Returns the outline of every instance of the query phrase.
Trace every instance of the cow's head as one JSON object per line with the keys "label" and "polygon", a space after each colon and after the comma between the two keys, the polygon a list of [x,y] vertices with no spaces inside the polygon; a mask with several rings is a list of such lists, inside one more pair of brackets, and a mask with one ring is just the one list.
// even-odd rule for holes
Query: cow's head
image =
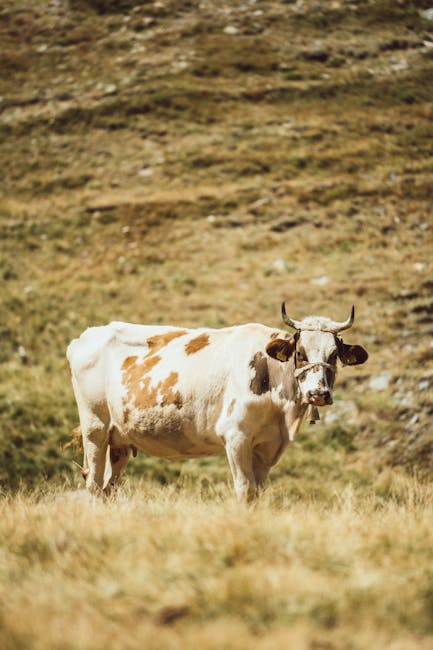
{"label": "cow's head", "polygon": [[341,332],[351,327],[354,320],[354,306],[347,321],[341,322],[335,322],[325,317],[308,317],[301,321],[296,321],[288,317],[285,310],[285,303],[282,303],[282,317],[286,324],[295,329],[294,335],[289,339],[276,338],[267,345],[266,351],[269,356],[283,363],[293,359],[293,371],[295,379],[298,383],[303,403],[321,406],[332,404],[332,390],[335,378],[337,358],[345,365],[355,365],[364,363],[368,359],[368,354],[364,348],[358,345],[346,345],[340,336]]}

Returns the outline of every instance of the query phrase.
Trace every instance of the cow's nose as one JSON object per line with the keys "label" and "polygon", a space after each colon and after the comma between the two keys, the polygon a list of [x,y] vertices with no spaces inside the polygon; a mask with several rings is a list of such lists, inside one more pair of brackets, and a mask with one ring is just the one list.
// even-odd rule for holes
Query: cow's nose
{"label": "cow's nose", "polygon": [[331,393],[328,389],[322,390],[316,389],[318,390],[312,390],[308,391],[309,402],[314,405],[319,406],[327,405],[332,404],[332,398]]}

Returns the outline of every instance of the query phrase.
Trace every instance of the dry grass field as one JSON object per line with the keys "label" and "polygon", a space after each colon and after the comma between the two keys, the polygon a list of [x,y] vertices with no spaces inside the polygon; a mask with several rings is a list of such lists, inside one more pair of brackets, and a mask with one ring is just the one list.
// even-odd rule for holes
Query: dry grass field
{"label": "dry grass field", "polygon": [[240,507],[224,489],[204,497],[201,491],[190,486],[160,487],[145,482],[122,493],[115,502],[92,501],[82,492],[61,492],[4,499],[1,504],[2,535],[0,557],[0,643],[3,650],[54,649],[170,649],[197,647],[209,649],[349,649],[385,648],[406,650],[431,648],[433,643],[433,584],[432,561],[433,535],[433,489],[399,475],[387,476],[358,493],[349,485],[325,498],[288,498],[284,479],[274,486],[257,507]]}
{"label": "dry grass field", "polygon": [[[0,647],[8,649],[187,648],[306,648],[313,650],[433,647],[432,473],[433,469],[433,222],[430,209],[433,192],[433,23],[428,0],[301,0],[161,0],[2,0],[0,7],[0,312]],[[116,502],[91,502],[81,493],[80,458],[66,445],[78,420],[64,355],[67,344],[86,327],[114,320],[214,327],[254,321],[281,327],[280,302],[284,299],[293,318],[315,313],[343,320],[355,302],[357,321],[345,340],[364,345],[371,355],[366,365],[339,370],[334,404],[315,427],[305,426],[272,474],[269,489],[259,506],[247,510],[234,504],[225,458],[170,463],[140,454],[128,468],[128,477]]]}

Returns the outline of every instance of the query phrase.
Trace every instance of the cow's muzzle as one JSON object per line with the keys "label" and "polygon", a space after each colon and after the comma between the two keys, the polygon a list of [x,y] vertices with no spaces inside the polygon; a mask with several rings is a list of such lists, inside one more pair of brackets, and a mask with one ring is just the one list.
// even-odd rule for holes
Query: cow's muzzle
{"label": "cow's muzzle", "polygon": [[333,402],[332,394],[329,390],[325,389],[326,390],[312,390],[308,391],[306,395],[308,403],[316,406],[323,406],[332,404]]}

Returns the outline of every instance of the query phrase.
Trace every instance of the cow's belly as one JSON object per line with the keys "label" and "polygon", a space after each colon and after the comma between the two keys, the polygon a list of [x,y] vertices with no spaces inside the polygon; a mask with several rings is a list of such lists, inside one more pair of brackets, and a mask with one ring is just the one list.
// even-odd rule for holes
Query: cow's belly
{"label": "cow's belly", "polygon": [[112,433],[112,444],[117,445],[132,444],[151,455],[174,460],[183,460],[219,454],[224,452],[224,447],[222,441],[215,433],[211,422],[200,422],[191,414],[186,413],[184,409],[180,410],[173,406],[162,408],[158,406],[144,410],[126,411],[123,415],[123,423],[116,423]]}

